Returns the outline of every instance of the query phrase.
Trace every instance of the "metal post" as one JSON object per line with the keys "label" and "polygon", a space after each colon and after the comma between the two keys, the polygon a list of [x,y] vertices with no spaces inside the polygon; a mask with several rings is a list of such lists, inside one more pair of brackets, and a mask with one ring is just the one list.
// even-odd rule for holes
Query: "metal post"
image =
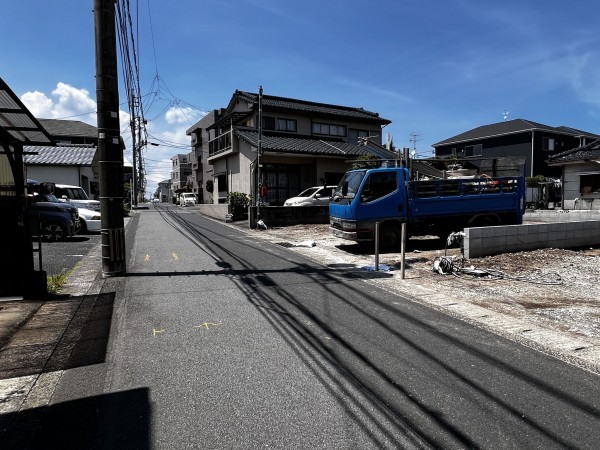
{"label": "metal post", "polygon": [[95,45],[96,51],[96,83],[98,135],[98,149],[101,215],[102,259],[103,277],[126,273],[125,254],[125,240],[123,210],[124,183],[123,178],[123,158],[120,135],[116,39],[115,12],[115,0],[94,0]]}
{"label": "metal post", "polygon": [[405,278],[405,260],[406,238],[406,224],[404,221],[401,226],[401,279],[404,280]]}
{"label": "metal post", "polygon": [[375,271],[379,271],[379,241],[380,227],[380,223],[376,221],[375,226]]}

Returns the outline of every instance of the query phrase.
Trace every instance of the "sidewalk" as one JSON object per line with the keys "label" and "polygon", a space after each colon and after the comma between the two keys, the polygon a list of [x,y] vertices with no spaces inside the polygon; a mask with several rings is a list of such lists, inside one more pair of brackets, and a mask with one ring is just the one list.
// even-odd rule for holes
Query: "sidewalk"
{"label": "sidewalk", "polygon": [[86,325],[102,305],[98,295],[103,282],[99,277],[101,270],[101,247],[99,244],[83,258],[61,290],[61,296],[51,300],[10,300],[0,302],[0,434],[6,427],[5,414],[26,409],[46,405],[52,396],[54,389],[64,370],[68,368],[75,349],[85,337]]}

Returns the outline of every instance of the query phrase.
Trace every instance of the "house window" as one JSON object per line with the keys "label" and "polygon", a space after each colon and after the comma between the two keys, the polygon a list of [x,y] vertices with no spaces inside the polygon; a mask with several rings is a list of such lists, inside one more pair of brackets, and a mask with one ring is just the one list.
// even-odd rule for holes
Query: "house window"
{"label": "house window", "polygon": [[278,119],[278,130],[282,131],[295,132],[297,131],[297,121],[293,119]]}
{"label": "house window", "polygon": [[554,151],[555,149],[555,140],[554,138],[550,138],[544,137],[542,141],[542,146],[543,150],[548,151]]}
{"label": "house window", "polygon": [[478,144],[470,146],[465,146],[465,157],[476,156],[481,156],[482,154],[482,144]]}
{"label": "house window", "polygon": [[323,123],[313,122],[312,126],[312,130],[313,134],[327,135],[332,136],[337,136],[346,137],[346,126],[340,125],[336,125]]}
{"label": "house window", "polygon": [[600,192],[600,173],[596,173],[594,174],[590,174],[580,175],[580,192],[583,194],[588,194],[594,192]]}
{"label": "house window", "polygon": [[359,138],[364,138],[369,137],[370,133],[369,134],[369,130],[353,129],[348,129],[348,142],[354,144],[358,144],[359,142]]}
{"label": "house window", "polygon": [[[265,130],[275,130],[275,118],[270,116],[262,116],[262,129]],[[258,124],[258,119],[257,117],[256,123]]]}

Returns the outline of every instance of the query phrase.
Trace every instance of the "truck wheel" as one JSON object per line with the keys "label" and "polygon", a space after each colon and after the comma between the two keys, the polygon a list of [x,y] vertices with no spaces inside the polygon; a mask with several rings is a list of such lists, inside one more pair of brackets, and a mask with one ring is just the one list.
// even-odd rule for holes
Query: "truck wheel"
{"label": "truck wheel", "polygon": [[401,235],[400,231],[396,226],[390,225],[385,225],[380,228],[379,245],[380,249],[386,251],[393,250],[399,248],[401,241]]}
{"label": "truck wheel", "polygon": [[61,224],[55,223],[47,223],[43,225],[41,232],[43,239],[49,242],[55,242],[61,240],[65,240],[67,236],[67,232],[65,228]]}

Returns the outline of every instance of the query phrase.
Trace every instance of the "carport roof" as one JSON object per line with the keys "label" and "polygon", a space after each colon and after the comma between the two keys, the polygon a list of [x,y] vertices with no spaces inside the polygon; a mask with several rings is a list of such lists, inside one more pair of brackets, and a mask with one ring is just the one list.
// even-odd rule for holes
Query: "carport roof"
{"label": "carport roof", "polygon": [[0,128],[3,132],[11,141],[29,145],[52,145],[53,141],[47,132],[38,121],[5,82],[1,77],[0,80]]}

